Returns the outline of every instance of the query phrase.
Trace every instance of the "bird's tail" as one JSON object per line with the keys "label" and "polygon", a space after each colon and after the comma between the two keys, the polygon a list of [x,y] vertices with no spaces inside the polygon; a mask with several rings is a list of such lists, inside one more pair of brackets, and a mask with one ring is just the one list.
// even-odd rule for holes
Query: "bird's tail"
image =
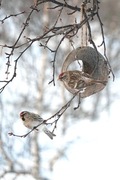
{"label": "bird's tail", "polygon": [[93,80],[94,83],[99,83],[105,85],[106,85],[107,81],[97,80]]}
{"label": "bird's tail", "polygon": [[50,139],[54,139],[52,138],[57,135],[54,134],[45,127],[44,126],[43,132],[44,130],[44,133],[48,135]]}

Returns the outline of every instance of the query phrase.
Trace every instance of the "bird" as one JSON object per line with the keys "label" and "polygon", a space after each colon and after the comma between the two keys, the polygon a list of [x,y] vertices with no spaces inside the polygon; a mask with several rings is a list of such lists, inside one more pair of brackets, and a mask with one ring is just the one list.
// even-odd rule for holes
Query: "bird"
{"label": "bird", "polygon": [[[27,111],[23,111],[21,112],[20,113],[20,117],[23,122],[24,126],[28,127],[26,128],[32,129],[38,125],[41,124],[40,126],[40,130],[42,131],[46,134],[47,134],[50,139],[53,139],[54,135],[55,137],[56,135],[52,133],[52,132],[48,130],[45,123],[44,122],[43,118],[40,117],[40,115]],[[38,131],[38,130],[36,127],[35,129]]]}
{"label": "bird", "polygon": [[67,71],[63,72],[59,75],[58,79],[63,82],[68,89],[70,89],[70,88],[74,90],[73,92],[76,92],[80,90],[80,89],[82,90],[87,87],[95,84],[101,84],[101,83],[105,85],[108,82],[106,81],[105,81],[94,79],[89,74],[82,71],[76,70],[70,70],[72,71]]}

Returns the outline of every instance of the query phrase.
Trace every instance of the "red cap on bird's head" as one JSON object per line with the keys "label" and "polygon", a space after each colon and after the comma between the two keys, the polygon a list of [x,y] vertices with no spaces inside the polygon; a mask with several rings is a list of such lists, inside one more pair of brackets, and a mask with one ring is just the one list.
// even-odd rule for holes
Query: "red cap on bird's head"
{"label": "red cap on bird's head", "polygon": [[61,74],[60,73],[58,79],[61,80],[63,79],[65,74],[64,73],[63,71]]}
{"label": "red cap on bird's head", "polygon": [[27,112],[28,111],[24,111],[20,112],[20,117],[24,116]]}

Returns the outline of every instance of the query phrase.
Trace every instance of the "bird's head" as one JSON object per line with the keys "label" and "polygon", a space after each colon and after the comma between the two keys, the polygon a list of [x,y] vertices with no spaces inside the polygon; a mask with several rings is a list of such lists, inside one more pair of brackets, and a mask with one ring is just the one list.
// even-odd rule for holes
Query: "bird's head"
{"label": "bird's head", "polygon": [[25,114],[29,112],[25,111],[22,111],[21,113],[20,111],[20,118],[24,121],[25,120],[24,117]]}
{"label": "bird's head", "polygon": [[67,73],[65,72],[63,72],[59,75],[58,80],[63,81],[67,79]]}

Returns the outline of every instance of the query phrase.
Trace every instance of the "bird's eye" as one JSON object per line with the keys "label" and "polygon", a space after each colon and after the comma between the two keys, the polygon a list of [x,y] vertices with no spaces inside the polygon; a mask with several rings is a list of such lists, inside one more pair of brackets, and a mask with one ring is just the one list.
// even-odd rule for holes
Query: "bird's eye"
{"label": "bird's eye", "polygon": [[21,119],[24,121],[25,121],[24,114],[25,116],[25,112],[21,112],[20,115]]}
{"label": "bird's eye", "polygon": [[25,121],[24,115],[22,118],[23,121]]}

